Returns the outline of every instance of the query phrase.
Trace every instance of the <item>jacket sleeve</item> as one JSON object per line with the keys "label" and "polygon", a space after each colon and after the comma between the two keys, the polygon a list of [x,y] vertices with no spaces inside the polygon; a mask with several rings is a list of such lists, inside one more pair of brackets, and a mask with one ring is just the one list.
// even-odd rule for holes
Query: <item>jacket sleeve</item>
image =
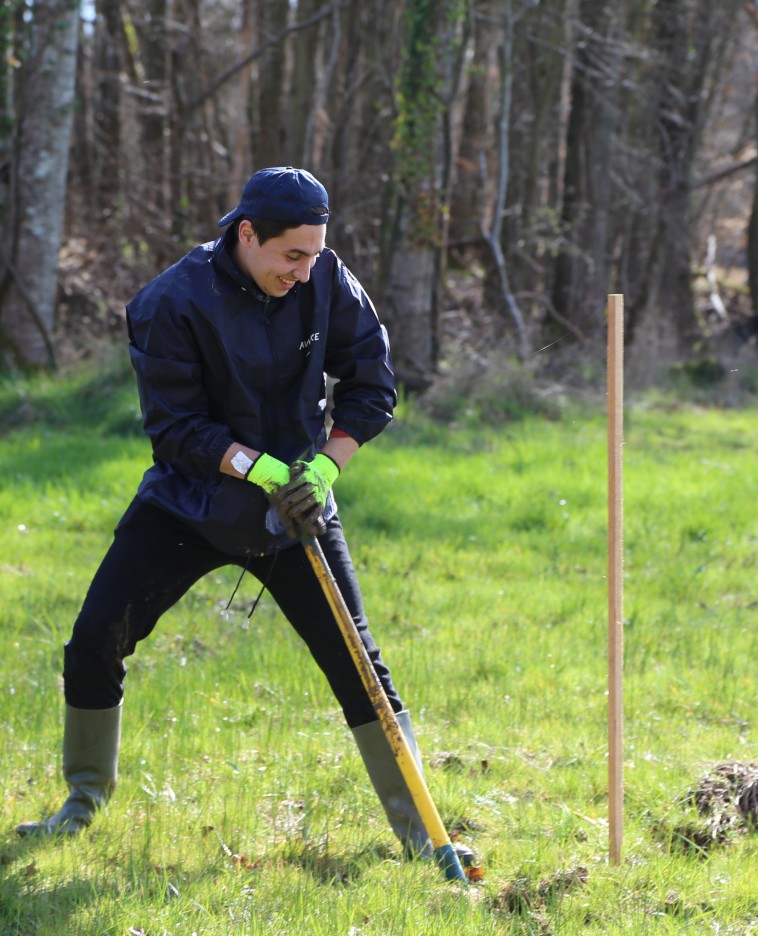
{"label": "jacket sleeve", "polygon": [[370,299],[358,281],[342,262],[337,260],[329,316],[328,346],[325,363],[327,374],[336,379],[332,417],[335,428],[345,431],[361,445],[381,432],[391,420],[397,397],[388,336]]}
{"label": "jacket sleeve", "polygon": [[148,284],[127,307],[130,356],[136,375],[145,431],[151,440],[154,458],[171,464],[185,473],[198,476],[217,474],[222,457],[234,440],[228,428],[211,418],[211,408],[203,380],[202,356],[187,315],[183,315],[171,298]]}

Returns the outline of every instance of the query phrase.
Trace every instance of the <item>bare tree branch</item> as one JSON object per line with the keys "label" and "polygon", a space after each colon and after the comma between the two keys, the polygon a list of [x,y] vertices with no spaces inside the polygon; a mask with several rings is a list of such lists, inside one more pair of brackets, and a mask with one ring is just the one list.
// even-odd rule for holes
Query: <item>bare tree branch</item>
{"label": "bare tree branch", "polygon": [[693,183],[692,188],[694,189],[706,187],[754,166],[758,163],[758,156],[756,156],[713,173]]}
{"label": "bare tree branch", "polygon": [[524,319],[511,287],[501,243],[502,221],[505,210],[506,197],[510,171],[509,162],[509,148],[513,69],[512,51],[513,35],[513,20],[511,0],[506,0],[504,17],[501,23],[503,27],[503,43],[501,49],[501,66],[502,72],[501,95],[498,135],[498,171],[496,203],[491,226],[489,231],[484,232],[484,238],[490,248],[497,270],[504,304],[515,324],[519,341],[519,353],[522,360],[526,360],[529,355],[529,348]]}
{"label": "bare tree branch", "polygon": [[[312,16],[296,24],[289,26],[263,41],[259,46],[246,56],[229,67],[214,79],[208,87],[199,95],[186,104],[181,118],[177,121],[175,126],[180,127],[184,125],[194,111],[220,90],[218,89],[254,60],[259,57],[269,48],[278,44],[289,35],[309,28],[332,14],[335,3],[329,3]],[[344,4],[335,4],[343,7]]]}

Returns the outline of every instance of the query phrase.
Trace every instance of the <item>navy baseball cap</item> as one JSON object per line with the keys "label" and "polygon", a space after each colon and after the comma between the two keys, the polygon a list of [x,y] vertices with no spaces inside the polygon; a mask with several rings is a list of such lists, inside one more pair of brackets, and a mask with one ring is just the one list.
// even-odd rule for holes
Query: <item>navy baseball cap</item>
{"label": "navy baseball cap", "polygon": [[275,167],[259,170],[245,184],[239,204],[218,221],[218,226],[223,227],[241,217],[252,217],[288,223],[293,226],[326,224],[329,218],[328,195],[323,185],[308,171],[291,167]]}

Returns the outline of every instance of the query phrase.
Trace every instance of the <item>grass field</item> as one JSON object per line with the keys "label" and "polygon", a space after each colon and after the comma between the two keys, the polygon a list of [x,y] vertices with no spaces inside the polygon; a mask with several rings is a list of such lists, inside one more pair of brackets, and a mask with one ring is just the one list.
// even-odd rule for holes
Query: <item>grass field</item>
{"label": "grass field", "polygon": [[755,726],[758,660],[758,411],[634,405],[625,416],[625,834],[622,866],[608,863],[607,756],[606,424],[602,408],[568,409],[559,420],[532,417],[495,427],[440,428],[405,407],[389,430],[361,452],[338,482],[337,495],[375,634],[414,719],[430,789],[450,832],[476,851],[485,880],[464,890],[446,883],[434,865],[402,862],[347,730],[318,671],[267,597],[247,624],[256,583],[244,581],[229,612],[223,610],[238,576],[230,569],[202,580],[129,660],[119,789],[87,835],[69,842],[29,843],[14,836],[16,823],[57,810],[63,797],[59,772],[62,646],[113,528],[149,462],[130,378],[122,373],[8,383],[0,387],[0,721],[3,735],[3,788],[0,854],[0,935],[252,934],[309,936],[467,936],[475,934],[758,933],[758,834],[728,799],[700,814],[689,793],[714,783],[716,765],[758,762]]}

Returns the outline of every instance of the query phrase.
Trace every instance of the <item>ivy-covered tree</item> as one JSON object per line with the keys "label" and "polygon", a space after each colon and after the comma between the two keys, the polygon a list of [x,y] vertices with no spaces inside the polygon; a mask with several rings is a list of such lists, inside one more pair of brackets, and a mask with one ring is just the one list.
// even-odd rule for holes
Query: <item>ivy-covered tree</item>
{"label": "ivy-covered tree", "polygon": [[457,85],[465,4],[451,0],[413,0],[406,4],[404,54],[396,88],[396,114],[392,142],[393,168],[388,181],[388,208],[382,227],[383,308],[394,349],[394,358],[399,378],[410,389],[421,389],[430,382],[438,362],[440,344],[439,323],[442,259],[446,244],[447,205],[446,168],[451,158],[443,123],[452,104],[452,93]]}

